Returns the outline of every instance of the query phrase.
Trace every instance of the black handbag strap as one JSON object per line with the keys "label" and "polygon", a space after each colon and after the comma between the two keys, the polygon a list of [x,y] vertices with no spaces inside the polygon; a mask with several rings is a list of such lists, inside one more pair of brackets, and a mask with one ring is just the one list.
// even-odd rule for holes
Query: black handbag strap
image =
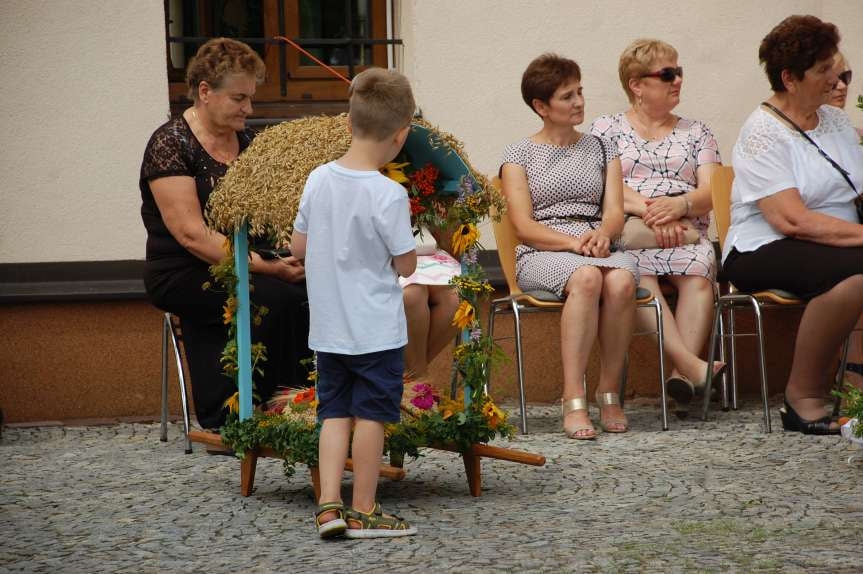
{"label": "black handbag strap", "polygon": [[771,110],[799,133],[802,137],[816,148],[821,156],[829,162],[842,176],[859,198],[860,194],[850,177],[850,173],[841,166],[826,153],[812,138],[784,113],[776,107],[766,101],[761,104]]}

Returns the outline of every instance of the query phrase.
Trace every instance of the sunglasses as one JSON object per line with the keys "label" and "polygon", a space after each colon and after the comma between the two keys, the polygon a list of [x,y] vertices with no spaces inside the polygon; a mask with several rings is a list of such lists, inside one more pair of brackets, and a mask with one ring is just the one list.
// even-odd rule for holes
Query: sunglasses
{"label": "sunglasses", "polygon": [[649,77],[659,78],[663,82],[670,83],[674,82],[677,76],[683,77],[683,68],[679,66],[680,67],[665,67],[658,71],[645,74],[641,76],[642,78]]}
{"label": "sunglasses", "polygon": [[850,69],[838,74],[838,79],[842,81],[846,86],[850,85],[852,78],[852,72]]}

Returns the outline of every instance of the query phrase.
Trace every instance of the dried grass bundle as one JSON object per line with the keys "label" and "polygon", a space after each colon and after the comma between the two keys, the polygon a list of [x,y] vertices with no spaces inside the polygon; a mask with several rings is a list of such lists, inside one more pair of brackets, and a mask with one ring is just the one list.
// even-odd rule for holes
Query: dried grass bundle
{"label": "dried grass bundle", "polygon": [[347,114],[334,116],[318,116],[303,118],[272,126],[261,132],[231,166],[224,177],[216,186],[208,201],[207,218],[210,227],[229,235],[245,220],[248,224],[250,235],[258,237],[270,236],[278,242],[287,241],[291,233],[299,202],[307,177],[316,167],[338,158],[347,151],[351,140],[347,125]]}
{"label": "dried grass bundle", "polygon": [[[250,235],[257,237],[269,237],[278,242],[288,242],[305,182],[310,172],[320,165],[336,159],[346,152],[351,142],[346,113],[335,116],[317,116],[298,119],[270,127],[261,132],[231,166],[224,177],[216,186],[209,199],[206,216],[209,226],[225,234],[231,234],[243,221],[247,222]],[[475,182],[490,195],[497,194],[486,178],[470,164],[461,142],[452,135],[439,130],[423,119],[416,119],[412,122],[430,129],[429,145],[434,148],[449,147],[449,152],[458,154],[470,170]]]}

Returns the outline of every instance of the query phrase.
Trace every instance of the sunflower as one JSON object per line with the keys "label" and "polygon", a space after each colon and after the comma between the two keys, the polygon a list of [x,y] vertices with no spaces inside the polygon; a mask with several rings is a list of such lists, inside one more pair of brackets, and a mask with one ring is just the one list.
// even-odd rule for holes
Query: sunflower
{"label": "sunflower", "polygon": [[451,242],[453,251],[455,255],[459,256],[476,243],[479,237],[479,232],[473,224],[468,223],[466,224],[461,224],[453,234]]}
{"label": "sunflower", "polygon": [[403,168],[409,165],[409,162],[397,163],[391,162],[384,165],[380,172],[387,177],[400,184],[404,184],[410,181],[408,177],[404,173]]}
{"label": "sunflower", "polygon": [[460,329],[464,329],[473,323],[475,319],[475,308],[467,301],[463,300],[460,305],[453,318],[452,325]]}

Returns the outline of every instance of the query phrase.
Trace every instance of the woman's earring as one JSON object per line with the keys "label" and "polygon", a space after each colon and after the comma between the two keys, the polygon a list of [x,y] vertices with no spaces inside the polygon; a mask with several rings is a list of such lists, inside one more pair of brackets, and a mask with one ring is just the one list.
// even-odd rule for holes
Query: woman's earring
{"label": "woman's earring", "polygon": [[639,94],[636,99],[636,105],[639,107],[641,107],[643,102],[643,100],[641,96]]}

